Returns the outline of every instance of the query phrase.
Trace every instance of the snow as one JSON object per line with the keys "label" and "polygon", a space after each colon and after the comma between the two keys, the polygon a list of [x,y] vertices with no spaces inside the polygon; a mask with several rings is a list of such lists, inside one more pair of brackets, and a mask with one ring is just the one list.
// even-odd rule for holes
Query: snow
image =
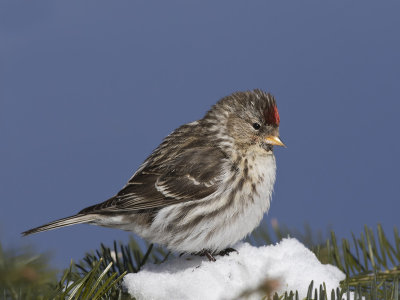
{"label": "snow", "polygon": [[[330,295],[331,289],[338,287],[340,281],[345,279],[345,274],[334,266],[321,264],[313,253],[297,240],[292,238],[288,238],[275,245],[258,247],[251,246],[247,243],[241,243],[235,246],[239,254],[233,252],[228,256],[216,256],[217,262],[210,262],[206,257],[187,256],[171,259],[160,265],[147,265],[138,273],[125,275],[123,284],[127,291],[138,300],[145,299],[234,299],[241,298],[242,293],[254,289],[263,284],[280,295],[286,291],[298,291],[300,299],[306,297],[308,286],[313,279],[315,288],[324,282]],[[252,293],[248,299],[261,299],[262,294]]]}

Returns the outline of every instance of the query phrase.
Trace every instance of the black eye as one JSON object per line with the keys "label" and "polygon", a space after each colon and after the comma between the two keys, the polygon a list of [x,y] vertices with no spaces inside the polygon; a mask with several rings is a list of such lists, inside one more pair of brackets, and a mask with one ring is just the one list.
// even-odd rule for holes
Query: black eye
{"label": "black eye", "polygon": [[252,125],[255,130],[259,130],[261,126],[259,123],[253,123],[253,125]]}

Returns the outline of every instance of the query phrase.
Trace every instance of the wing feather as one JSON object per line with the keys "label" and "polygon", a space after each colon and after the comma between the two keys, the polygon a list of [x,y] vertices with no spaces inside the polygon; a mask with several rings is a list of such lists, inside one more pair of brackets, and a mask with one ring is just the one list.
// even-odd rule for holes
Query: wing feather
{"label": "wing feather", "polygon": [[[203,199],[216,191],[221,180],[222,166],[226,156],[219,148],[212,145],[206,145],[201,138],[195,139],[191,138],[186,140],[167,137],[164,141],[143,164],[126,185],[117,195],[104,202],[84,209],[79,213],[104,213],[125,212],[159,208],[178,203]],[[180,147],[166,147],[171,143],[175,143],[180,141]]]}

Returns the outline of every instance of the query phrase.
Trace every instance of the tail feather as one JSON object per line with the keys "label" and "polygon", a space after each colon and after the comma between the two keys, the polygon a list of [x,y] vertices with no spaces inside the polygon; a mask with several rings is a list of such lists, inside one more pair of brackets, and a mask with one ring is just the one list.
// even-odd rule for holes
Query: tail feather
{"label": "tail feather", "polygon": [[97,219],[97,215],[93,214],[78,214],[76,215],[60,219],[41,226],[28,230],[22,233],[23,237],[28,235],[33,234],[44,231],[52,230],[57,228],[64,227],[77,224],[85,223],[89,223]]}

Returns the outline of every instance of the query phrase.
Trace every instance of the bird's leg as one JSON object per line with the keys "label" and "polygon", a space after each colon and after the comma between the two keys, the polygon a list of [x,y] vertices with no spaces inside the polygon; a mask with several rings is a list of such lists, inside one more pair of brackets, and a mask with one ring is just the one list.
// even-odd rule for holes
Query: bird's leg
{"label": "bird's leg", "polygon": [[206,258],[210,259],[208,260],[211,261],[215,262],[216,260],[212,254],[207,250],[206,249],[204,254],[208,257]]}
{"label": "bird's leg", "polygon": [[235,249],[233,248],[227,248],[223,250],[218,253],[218,255],[223,256],[229,255],[232,252],[240,253]]}
{"label": "bird's leg", "polygon": [[216,260],[210,251],[206,249],[204,249],[200,251],[195,253],[192,253],[192,255],[206,256],[209,260],[210,261],[211,261],[215,262]]}

